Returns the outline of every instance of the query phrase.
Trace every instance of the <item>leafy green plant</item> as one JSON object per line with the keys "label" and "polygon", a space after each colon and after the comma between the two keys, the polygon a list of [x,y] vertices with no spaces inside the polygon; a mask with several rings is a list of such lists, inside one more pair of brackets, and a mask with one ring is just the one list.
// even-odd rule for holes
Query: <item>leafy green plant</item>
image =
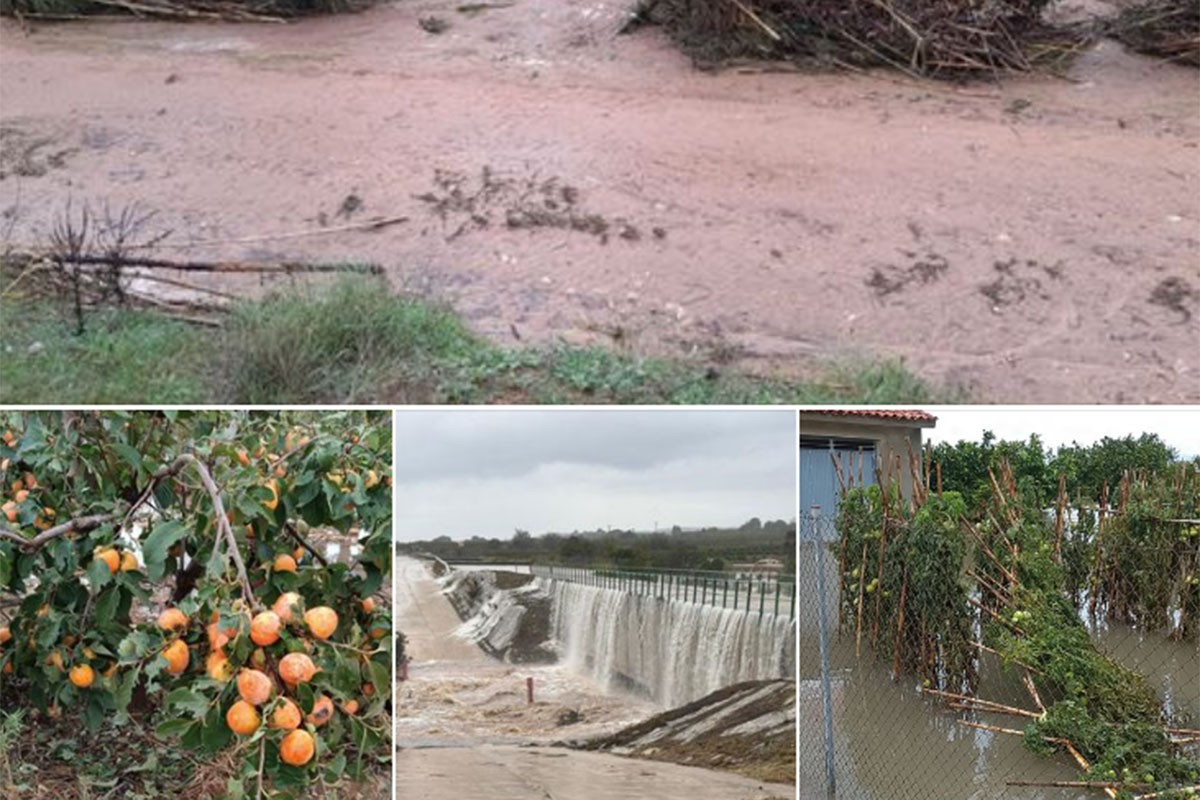
{"label": "leafy green plant", "polygon": [[966,548],[956,526],[966,507],[961,495],[951,492],[922,498],[913,504],[902,498],[895,483],[885,491],[876,486],[854,488],[845,493],[839,505],[838,518],[842,619],[847,627],[853,626],[860,641],[866,635],[874,652],[891,660],[894,672],[915,671],[927,684],[958,689],[973,685],[975,671],[970,647],[972,614],[961,575]]}

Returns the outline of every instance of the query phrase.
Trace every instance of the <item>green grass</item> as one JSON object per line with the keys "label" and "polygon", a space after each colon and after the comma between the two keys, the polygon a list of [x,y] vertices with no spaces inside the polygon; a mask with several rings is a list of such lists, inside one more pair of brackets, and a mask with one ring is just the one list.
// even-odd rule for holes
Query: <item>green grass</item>
{"label": "green grass", "polygon": [[469,331],[455,312],[433,303],[395,296],[370,279],[355,278],[322,290],[296,290],[238,306],[219,330],[202,329],[149,311],[111,310],[89,313],[84,334],[76,336],[63,306],[43,298],[0,298],[0,340],[6,342],[0,366],[0,402],[42,404],[151,403],[475,403],[766,404],[789,403],[923,403],[959,401],[960,395],[930,386],[896,362],[856,361],[829,365],[817,380],[771,379],[689,361],[631,356],[598,347],[500,347]]}

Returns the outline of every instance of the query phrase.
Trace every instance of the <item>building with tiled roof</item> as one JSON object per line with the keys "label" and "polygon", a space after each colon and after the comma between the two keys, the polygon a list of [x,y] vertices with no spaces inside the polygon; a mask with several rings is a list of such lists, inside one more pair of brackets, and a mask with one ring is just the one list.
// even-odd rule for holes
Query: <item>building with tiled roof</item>
{"label": "building with tiled roof", "polygon": [[909,461],[909,452],[922,459],[923,430],[936,426],[937,418],[921,409],[829,409],[800,411],[799,416],[801,476],[800,481],[801,515],[811,514],[815,505],[820,516],[833,517],[843,485],[875,485],[890,465],[900,458],[899,476],[902,494],[911,498],[913,481]]}

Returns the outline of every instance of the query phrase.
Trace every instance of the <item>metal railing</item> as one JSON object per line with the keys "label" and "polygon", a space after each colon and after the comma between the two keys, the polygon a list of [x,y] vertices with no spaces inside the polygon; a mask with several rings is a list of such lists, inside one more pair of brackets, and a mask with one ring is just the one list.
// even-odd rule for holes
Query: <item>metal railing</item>
{"label": "metal railing", "polygon": [[760,618],[765,615],[796,617],[796,585],[792,576],[706,571],[658,569],[653,570],[603,569],[533,564],[529,570],[536,577],[577,583],[598,588],[608,589],[673,601],[697,603],[758,614]]}

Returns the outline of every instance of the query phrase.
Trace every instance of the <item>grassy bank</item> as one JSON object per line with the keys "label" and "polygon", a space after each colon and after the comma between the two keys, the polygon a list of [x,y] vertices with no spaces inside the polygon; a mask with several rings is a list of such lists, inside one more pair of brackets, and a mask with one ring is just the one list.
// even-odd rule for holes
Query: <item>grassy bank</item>
{"label": "grassy bank", "polygon": [[848,363],[828,366],[817,380],[807,382],[762,378],[701,363],[636,357],[597,347],[500,347],[469,331],[456,313],[435,304],[389,294],[367,279],[353,279],[321,291],[295,291],[237,306],[219,330],[197,327],[153,312],[109,309],[88,314],[85,333],[76,337],[67,309],[41,296],[0,298],[0,336],[5,343],[0,368],[0,403],[412,403],[692,403],[902,403],[954,401],[958,395],[932,387],[896,363]]}

